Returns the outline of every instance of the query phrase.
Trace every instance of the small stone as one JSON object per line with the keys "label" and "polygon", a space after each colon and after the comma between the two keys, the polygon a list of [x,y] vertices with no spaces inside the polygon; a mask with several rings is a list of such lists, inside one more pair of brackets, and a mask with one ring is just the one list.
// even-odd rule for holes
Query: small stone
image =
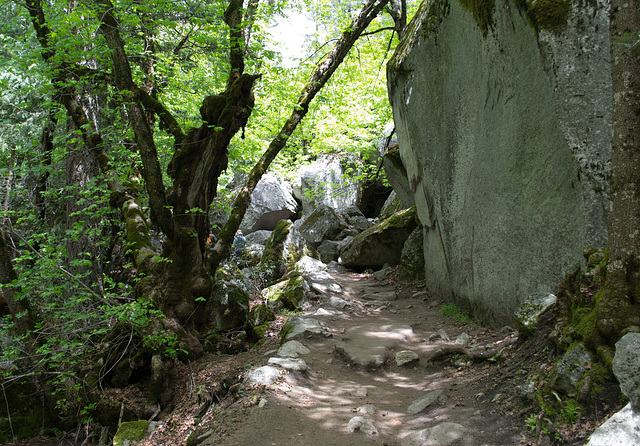
{"label": "small stone", "polygon": [[467,345],[469,342],[470,338],[468,334],[466,333],[462,333],[456,338],[455,343],[455,344],[462,345]]}
{"label": "small stone", "polygon": [[334,311],[327,310],[323,308],[320,308],[313,313],[316,316],[327,316],[334,315],[337,313]]}
{"label": "small stone", "polygon": [[518,330],[524,335],[528,336],[532,335],[535,331],[538,320],[541,315],[555,304],[557,299],[555,295],[548,293],[541,293],[532,295],[526,297],[524,301],[514,313]]}
{"label": "small stone", "polygon": [[285,358],[273,357],[268,360],[268,364],[274,364],[286,370],[295,371],[307,371],[307,366],[305,361],[299,358]]}
{"label": "small stone", "polygon": [[408,414],[413,415],[417,414],[424,410],[428,407],[435,403],[438,399],[443,393],[443,389],[438,389],[436,390],[430,391],[421,397],[416,400],[408,407],[407,412]]}
{"label": "small stone", "polygon": [[408,366],[415,365],[419,361],[419,357],[417,353],[412,351],[404,350],[403,351],[397,352],[395,356],[395,361],[398,366]]}
{"label": "small stone", "polygon": [[369,415],[374,415],[378,411],[377,410],[374,405],[370,404],[365,404],[367,405],[360,406],[356,409],[356,413],[357,412]]}
{"label": "small stone", "polygon": [[348,304],[349,303],[345,300],[335,296],[333,296],[328,300],[327,304],[331,307],[339,309],[344,309]]}
{"label": "small stone", "polygon": [[282,357],[286,357],[295,358],[302,354],[307,354],[311,351],[300,342],[295,340],[291,340],[284,343],[277,351],[277,356]]}
{"label": "small stone", "polygon": [[452,444],[463,437],[464,429],[460,424],[447,422],[430,428],[424,429],[409,435],[401,440],[401,446],[447,446]]}
{"label": "small stone", "polygon": [[367,396],[368,392],[366,388],[359,388],[349,393],[355,397],[359,397],[363,398]]}
{"label": "small stone", "polygon": [[354,416],[348,423],[347,427],[347,431],[352,433],[358,430],[368,435],[373,436],[378,435],[378,431],[373,424],[370,419],[360,416]]}
{"label": "small stone", "polygon": [[261,398],[258,404],[259,409],[260,408],[262,408],[267,404],[267,400],[265,398]]}
{"label": "small stone", "polygon": [[432,342],[437,341],[444,342],[448,342],[451,340],[450,339],[447,334],[443,329],[439,329],[439,330],[429,336],[429,341]]}
{"label": "small stone", "polygon": [[245,382],[249,384],[255,384],[267,386],[271,385],[280,377],[281,373],[280,369],[272,366],[264,366],[250,371],[247,376]]}

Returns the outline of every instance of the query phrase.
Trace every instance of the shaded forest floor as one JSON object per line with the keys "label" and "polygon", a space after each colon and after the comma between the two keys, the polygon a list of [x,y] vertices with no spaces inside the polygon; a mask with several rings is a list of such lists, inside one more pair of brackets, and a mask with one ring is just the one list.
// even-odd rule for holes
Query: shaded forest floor
{"label": "shaded forest floor", "polygon": [[[618,407],[602,407],[598,416],[580,417],[570,426],[559,426],[550,434],[541,432],[534,421],[538,415],[531,390],[526,390],[527,379],[539,370],[553,366],[554,352],[546,344],[544,334],[524,342],[518,340],[516,331],[508,327],[498,330],[490,330],[464,318],[459,313],[443,317],[442,303],[416,286],[399,286],[393,281],[380,282],[365,274],[333,274],[344,290],[337,296],[347,302],[343,309],[326,307],[326,295],[306,314],[321,323],[322,334],[296,337],[311,351],[300,356],[307,365],[307,371],[282,371],[276,382],[266,387],[243,383],[249,371],[266,364],[280,346],[279,331],[285,320],[281,317],[275,322],[266,343],[247,352],[221,356],[209,355],[196,362],[177,366],[171,381],[175,384],[173,405],[159,414],[157,428],[139,445],[289,445],[403,445],[406,437],[412,433],[446,423],[461,425],[461,437],[450,444],[483,445],[585,444],[588,435]],[[369,326],[373,337],[404,330],[413,332],[389,344],[390,357],[383,366],[373,370],[356,366],[336,351],[336,345],[363,328]],[[438,396],[428,407],[416,413],[408,408],[419,398],[435,391]],[[366,434],[364,428],[353,430],[352,418],[359,416],[370,420],[378,433]],[[418,362],[397,366],[394,356],[399,351],[417,352]],[[54,442],[24,442],[19,445],[81,444],[68,437]],[[136,405],[136,391],[120,395]],[[375,348],[375,342],[362,348]]]}

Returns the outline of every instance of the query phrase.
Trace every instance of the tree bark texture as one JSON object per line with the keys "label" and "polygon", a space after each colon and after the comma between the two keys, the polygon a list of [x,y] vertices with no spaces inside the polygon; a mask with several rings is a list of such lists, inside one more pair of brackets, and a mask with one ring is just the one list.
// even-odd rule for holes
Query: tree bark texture
{"label": "tree bark texture", "polygon": [[[610,264],[613,269],[629,268],[637,289],[638,281],[637,272],[640,267],[640,194],[640,46],[636,45],[630,48],[620,42],[627,36],[636,36],[640,26],[640,2],[636,0],[612,0],[611,20],[613,103],[612,171],[611,188],[611,210],[609,218],[609,238]],[[635,295],[640,297],[640,292]]]}

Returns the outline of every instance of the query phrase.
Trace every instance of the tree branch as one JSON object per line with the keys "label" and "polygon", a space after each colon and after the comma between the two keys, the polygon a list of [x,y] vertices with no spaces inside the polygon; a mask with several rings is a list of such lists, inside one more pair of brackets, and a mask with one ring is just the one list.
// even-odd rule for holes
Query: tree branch
{"label": "tree branch", "polygon": [[116,85],[125,101],[144,168],[143,174],[148,195],[152,221],[159,225],[165,235],[170,238],[174,238],[175,232],[174,224],[167,202],[163,180],[163,176],[152,132],[144,113],[140,97],[140,90],[133,80],[129,62],[113,11],[113,6],[110,0],[97,0],[97,4],[102,7],[98,12],[98,18],[100,22],[99,32],[103,35],[111,52],[111,58]]}

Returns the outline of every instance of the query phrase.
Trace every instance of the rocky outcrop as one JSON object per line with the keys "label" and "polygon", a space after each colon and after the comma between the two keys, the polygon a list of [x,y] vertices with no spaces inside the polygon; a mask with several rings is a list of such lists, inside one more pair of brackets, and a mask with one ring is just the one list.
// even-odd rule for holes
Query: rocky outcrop
{"label": "rocky outcrop", "polygon": [[353,180],[353,171],[359,168],[359,160],[333,155],[323,155],[311,164],[302,168],[300,172],[300,183],[299,198],[303,204],[303,213],[307,215],[320,205],[324,204],[334,209],[343,208],[357,204],[361,186],[361,182]]}
{"label": "rocky outcrop", "polygon": [[429,291],[469,309],[479,319],[495,325],[513,324],[515,310],[527,295],[554,292],[563,276],[581,262],[583,247],[605,245],[611,129],[611,96],[608,27],[608,2],[601,0],[590,2],[572,1],[573,5],[552,21],[544,20],[546,2],[495,2],[491,16],[467,9],[478,3],[453,0],[433,0],[422,3],[388,67],[388,84],[399,143],[399,152],[415,197],[419,219],[425,227],[426,280]]}
{"label": "rocky outcrop", "polygon": [[274,174],[266,173],[262,178],[253,191],[250,202],[239,229],[246,233],[248,233],[259,230],[274,230],[277,224],[282,220],[289,219],[296,215],[298,208],[298,204],[293,196],[293,190],[292,186],[284,181],[279,179]]}
{"label": "rocky outcrop", "polygon": [[347,267],[353,267],[380,268],[386,264],[395,265],[400,263],[403,246],[411,233],[418,225],[415,206],[407,210],[399,212],[386,220],[358,234],[352,239],[341,253],[340,263]]}

